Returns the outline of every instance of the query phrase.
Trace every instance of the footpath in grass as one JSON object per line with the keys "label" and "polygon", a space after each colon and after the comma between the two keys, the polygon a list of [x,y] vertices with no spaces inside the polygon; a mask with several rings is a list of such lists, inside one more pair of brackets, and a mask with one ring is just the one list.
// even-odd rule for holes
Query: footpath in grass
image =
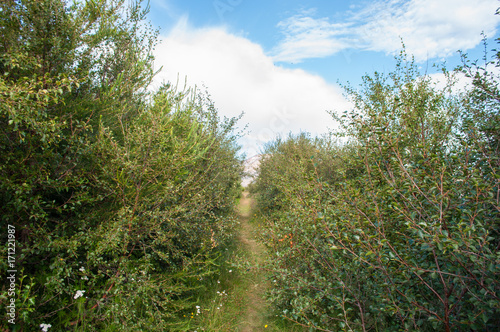
{"label": "footpath in grass", "polygon": [[246,305],[241,311],[240,330],[244,332],[249,331],[258,331],[269,328],[272,324],[268,314],[270,310],[264,298],[268,283],[263,272],[260,268],[265,259],[266,252],[263,244],[257,242],[250,220],[251,215],[252,201],[248,196],[248,192],[244,192],[238,207],[240,220],[240,230],[239,237],[240,249],[248,259],[249,265],[245,280],[241,285],[246,287],[241,290],[242,295],[246,297]]}
{"label": "footpath in grass", "polygon": [[283,321],[272,309],[265,299],[265,294],[269,284],[262,266],[266,259],[266,247],[257,240],[257,226],[253,224],[251,220],[253,200],[244,192],[238,204],[239,227],[238,234],[232,248],[228,248],[227,256],[219,279],[215,285],[215,299],[211,301],[211,307],[201,309],[203,313],[197,317],[201,320],[197,331],[233,331],[238,332],[261,331],[304,331],[302,328],[290,325]]}

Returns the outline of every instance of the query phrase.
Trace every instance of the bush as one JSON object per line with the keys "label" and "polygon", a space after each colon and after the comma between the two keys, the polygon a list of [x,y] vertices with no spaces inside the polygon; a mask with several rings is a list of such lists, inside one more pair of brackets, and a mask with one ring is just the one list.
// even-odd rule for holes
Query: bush
{"label": "bush", "polygon": [[[232,208],[239,193],[241,162],[236,156],[238,149],[233,131],[237,119],[219,120],[216,109],[208,96],[194,91],[178,91],[168,84],[153,94],[146,89],[153,75],[151,54],[157,33],[142,23],[146,13],[138,2],[127,7],[123,1],[97,1],[75,2],[70,5],[58,0],[28,1],[2,2],[0,13],[2,23],[0,73],[1,180],[2,228],[15,227],[17,248],[16,330],[38,331],[40,324],[51,324],[53,329],[95,331],[176,329],[183,311],[194,306],[195,295],[202,290],[196,281],[200,276],[214,273],[217,267],[212,264],[221,245],[232,236]],[[7,271],[7,247],[3,246],[1,270]],[[3,309],[9,302],[8,289],[3,287],[1,296]],[[8,327],[5,319],[0,327]],[[1,239],[7,241],[7,232]]]}
{"label": "bush", "polygon": [[[335,144],[330,140],[308,140],[307,148],[297,136],[275,144],[279,148],[268,149],[256,186],[258,201],[269,200],[271,182],[276,202],[263,211],[264,217],[269,219],[268,240],[274,254],[269,266],[276,283],[270,297],[287,318],[318,329],[331,331],[346,330],[470,330],[493,331],[499,324],[499,267],[498,138],[492,126],[498,116],[494,81],[486,80],[487,91],[476,81],[474,88],[463,96],[452,93],[453,75],[447,74],[449,81],[446,88],[439,90],[428,77],[421,76],[412,62],[402,53],[395,71],[387,76],[376,74],[372,77],[364,77],[363,90],[346,89],[354,105],[354,109],[337,118],[343,129],[343,144]],[[292,152],[289,146],[295,146],[301,153]]]}

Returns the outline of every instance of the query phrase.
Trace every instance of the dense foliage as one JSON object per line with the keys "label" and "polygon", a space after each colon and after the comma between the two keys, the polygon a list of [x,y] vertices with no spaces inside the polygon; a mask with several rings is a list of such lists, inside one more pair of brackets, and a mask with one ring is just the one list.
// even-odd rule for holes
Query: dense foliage
{"label": "dense foliage", "polygon": [[336,117],[342,130],[328,138],[313,139],[304,134],[275,141],[266,148],[258,178],[252,189],[257,198],[261,216],[267,225],[264,237],[272,255],[268,266],[274,286],[269,296],[281,313],[289,319],[321,331],[390,331],[413,330],[468,331],[495,331],[500,325],[500,190],[499,101],[498,78],[485,69],[465,61],[461,72],[472,78],[473,86],[467,93],[459,94],[453,88],[456,73],[445,73],[449,83],[441,89],[427,76],[420,75],[414,63],[402,52],[395,71],[388,75],[365,76],[360,89],[345,88],[354,108]]}
{"label": "dense foliage", "polygon": [[[192,90],[180,91],[167,84],[154,93],[147,90],[153,76],[152,55],[157,33],[143,21],[147,11],[138,3],[127,3],[122,0],[71,1],[67,3],[61,0],[25,0],[0,2],[0,170],[1,230],[15,226],[17,279],[16,294],[16,326],[1,319],[0,330],[11,326],[14,330],[39,331],[41,324],[50,324],[53,330],[112,331],[143,331],[174,330],[184,310],[192,308],[201,285],[197,280],[214,272],[216,267],[211,263],[220,247],[231,235],[233,205],[240,192],[241,163],[236,156],[234,126],[237,119],[220,120],[209,96]],[[3,281],[7,270],[7,247],[2,245],[0,269]],[[10,298],[3,283],[0,301],[3,313]],[[7,242],[7,231],[1,233],[2,244]]]}

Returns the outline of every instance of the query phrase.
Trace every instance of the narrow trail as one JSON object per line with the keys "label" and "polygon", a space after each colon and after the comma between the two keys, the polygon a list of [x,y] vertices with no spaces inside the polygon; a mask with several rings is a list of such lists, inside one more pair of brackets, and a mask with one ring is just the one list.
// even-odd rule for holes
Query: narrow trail
{"label": "narrow trail", "polygon": [[[268,311],[268,307],[266,302],[263,297],[268,285],[264,275],[262,271],[255,270],[250,273],[251,279],[249,280],[248,287],[245,293],[247,300],[247,307],[243,309],[239,327],[239,331],[243,332],[258,331],[264,331],[265,321],[266,315]],[[248,197],[248,193],[244,192],[239,204],[238,209],[241,227],[239,237],[240,242],[247,255],[252,267],[260,265],[263,261],[265,257],[265,247],[255,239],[254,231],[249,222],[251,215],[253,200]]]}

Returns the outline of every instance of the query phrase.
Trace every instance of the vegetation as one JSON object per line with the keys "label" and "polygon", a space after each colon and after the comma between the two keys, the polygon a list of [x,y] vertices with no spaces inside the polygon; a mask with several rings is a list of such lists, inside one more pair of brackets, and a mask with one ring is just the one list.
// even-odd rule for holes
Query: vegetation
{"label": "vegetation", "polygon": [[[322,331],[398,331],[402,330],[495,331],[500,325],[500,245],[499,104],[498,77],[464,59],[463,73],[472,78],[473,86],[467,93],[460,94],[453,90],[456,74],[444,71],[449,83],[440,90],[428,76],[420,76],[414,63],[402,51],[394,73],[366,76],[360,89],[345,87],[354,108],[340,116],[332,115],[339,121],[341,130],[328,137],[312,139],[305,134],[277,140],[267,146],[261,165],[259,177],[253,187],[266,228],[263,238],[272,253],[267,267],[275,280],[269,298],[288,320]],[[498,56],[493,65],[500,65]]]}
{"label": "vegetation", "polygon": [[265,300],[265,291],[270,285],[265,269],[262,269],[262,262],[267,258],[267,253],[263,244],[257,241],[257,235],[262,226],[252,220],[253,200],[249,198],[246,191],[238,204],[239,224],[237,231],[238,235],[218,262],[222,267],[216,280],[212,280],[212,285],[205,298],[200,301],[199,313],[193,313],[193,319],[190,330],[205,331],[275,331],[294,332],[305,331],[307,330],[284,319]]}
{"label": "vegetation", "polygon": [[[9,325],[2,319],[0,327],[26,331],[39,331],[41,324],[50,324],[53,330],[109,331],[124,330],[172,330],[183,328],[185,312],[192,310],[204,285],[197,280],[215,273],[218,267],[213,264],[222,246],[232,235],[234,202],[240,193],[241,162],[236,157],[237,149],[233,128],[237,119],[220,121],[215,108],[208,95],[191,90],[180,91],[169,85],[150,93],[148,86],[153,76],[152,55],[157,33],[143,21],[146,13],[139,2],[126,5],[123,0],[103,1],[26,0],[22,1],[3,1],[0,5],[0,159],[0,197],[2,209],[1,229],[14,225],[17,244],[16,326]],[[7,247],[2,246],[0,268],[3,279],[7,270]],[[3,313],[10,297],[4,286],[0,297]],[[7,243],[7,231],[1,235],[3,243]]]}
{"label": "vegetation", "polygon": [[[148,6],[123,0],[7,0],[0,3],[0,180],[1,228],[10,231],[0,234],[3,244],[15,236],[15,267],[9,266],[8,245],[0,248],[0,276],[6,280],[8,270],[17,269],[14,297],[6,284],[0,290],[0,309],[5,313],[12,298],[16,303],[15,325],[1,319],[0,329],[18,331],[61,330],[78,331],[134,331],[221,330],[244,326],[235,307],[248,306],[247,315],[258,317],[246,326],[263,326],[269,330],[370,331],[496,331],[500,325],[500,104],[499,77],[488,68],[500,66],[500,52],[491,63],[481,67],[464,57],[463,67],[452,73],[442,70],[448,84],[442,88],[420,72],[403,51],[392,74],[365,76],[361,88],[345,87],[354,108],[337,117],[339,130],[319,139],[302,134],[271,142],[263,153],[259,175],[252,187],[259,213],[250,221],[249,204],[240,213],[248,248],[237,243],[235,205],[241,193],[242,162],[237,157],[235,118],[221,120],[208,93],[166,84],[154,92],[148,87],[155,73],[152,64],[157,32],[144,21]],[[268,298],[274,305],[272,311],[250,312],[261,300],[247,296],[251,289],[269,289]],[[264,268],[256,269],[267,254],[254,243],[248,246],[252,222],[268,251]],[[458,93],[454,85],[459,75],[469,77],[471,89]],[[254,287],[255,278],[263,283]]]}

